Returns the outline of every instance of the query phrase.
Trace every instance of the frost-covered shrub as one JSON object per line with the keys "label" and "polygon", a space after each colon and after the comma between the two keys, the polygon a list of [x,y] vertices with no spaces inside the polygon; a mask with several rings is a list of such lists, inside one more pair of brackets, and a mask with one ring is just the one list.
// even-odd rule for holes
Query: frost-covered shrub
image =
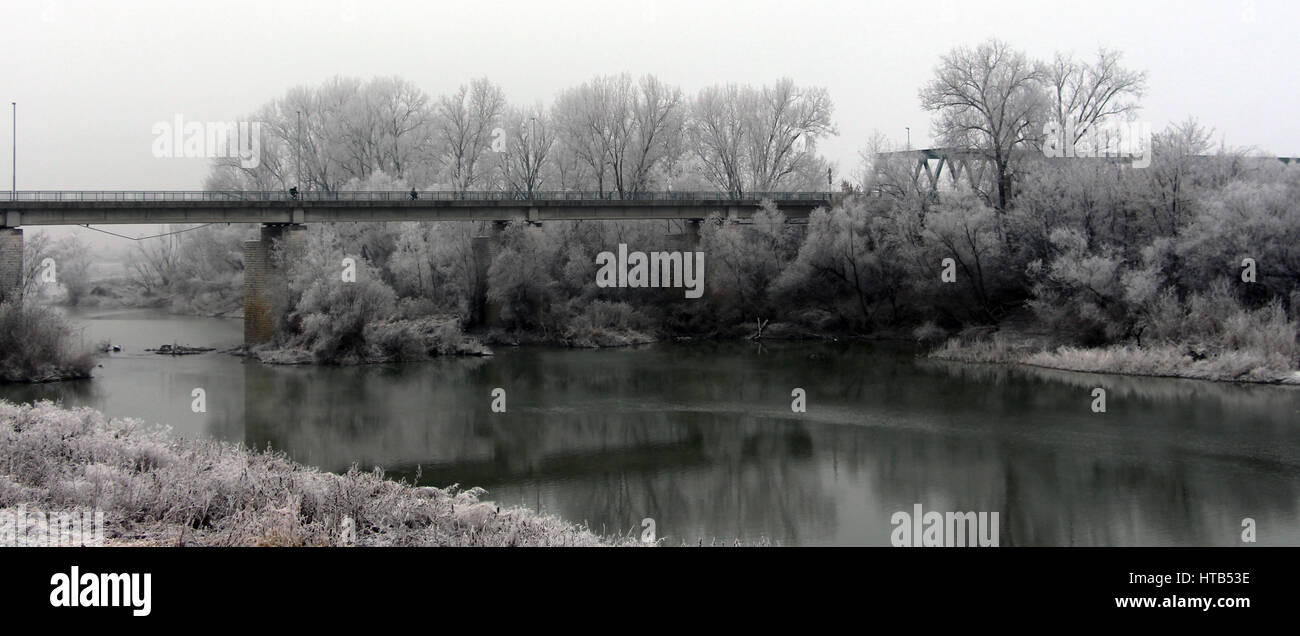
{"label": "frost-covered shrub", "polygon": [[75,337],[64,319],[51,309],[18,301],[0,302],[0,382],[30,382],[89,377],[96,363],[88,347],[74,343]]}
{"label": "frost-covered shrub", "polygon": [[581,311],[570,320],[564,336],[565,343],[575,347],[605,347],[647,343],[654,340],[648,333],[653,329],[653,323],[626,302],[610,302],[598,300],[585,305]]}
{"label": "frost-covered shrub", "polygon": [[[271,451],[257,453],[228,443],[175,438],[132,419],[109,419],[92,409],[62,409],[49,402],[18,406],[0,399],[0,509],[23,505],[34,511],[99,510],[105,515],[105,536],[110,543],[160,545],[269,546],[340,545],[435,545],[494,546],[634,544],[632,539],[605,539],[555,518],[516,508],[503,508],[480,500],[482,489],[418,487],[385,479],[382,470],[363,471],[354,466],[343,475],[318,472]],[[345,542],[344,526],[354,529],[355,539]]]}
{"label": "frost-covered shrub", "polygon": [[415,360],[426,359],[431,356],[456,355],[484,355],[491,352],[476,339],[465,335],[458,320],[454,318],[423,318],[414,320],[401,320],[374,322],[367,325],[364,334],[366,340],[373,349],[371,353],[371,360]]}
{"label": "frost-covered shrub", "polygon": [[919,343],[934,343],[943,341],[946,337],[948,332],[934,324],[933,322],[927,321],[920,326],[913,330],[912,335]]}
{"label": "frost-covered shrub", "polygon": [[[337,362],[365,359],[369,353],[364,331],[370,322],[391,319],[397,308],[396,294],[382,278],[379,270],[363,257],[348,254],[344,242],[333,228],[328,226],[309,235],[306,247],[297,253],[279,252],[276,257],[289,265],[289,310],[280,324],[277,340],[282,347],[309,350],[317,362]],[[355,268],[354,276],[344,281],[342,262],[349,257]]]}

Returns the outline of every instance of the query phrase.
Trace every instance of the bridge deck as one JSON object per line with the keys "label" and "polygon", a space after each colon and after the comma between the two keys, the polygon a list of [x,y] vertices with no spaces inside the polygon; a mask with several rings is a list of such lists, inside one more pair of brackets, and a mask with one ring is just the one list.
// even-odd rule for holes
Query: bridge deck
{"label": "bridge deck", "polygon": [[644,192],[621,199],[609,194],[574,192],[539,192],[524,196],[487,192],[444,192],[420,191],[414,201],[408,192],[308,192],[295,199],[285,192],[139,191],[19,191],[16,197],[0,195],[0,226],[207,223],[301,223],[371,221],[507,221],[671,219],[698,219],[716,215],[749,218],[764,200],[772,200],[788,217],[803,218],[815,208],[830,205],[836,195],[828,192],[762,192],[737,196],[715,192]]}

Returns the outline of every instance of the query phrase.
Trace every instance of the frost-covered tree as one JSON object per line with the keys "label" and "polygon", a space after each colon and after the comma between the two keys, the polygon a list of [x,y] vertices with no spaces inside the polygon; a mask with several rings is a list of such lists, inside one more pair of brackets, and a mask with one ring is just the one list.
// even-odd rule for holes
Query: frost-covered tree
{"label": "frost-covered tree", "polygon": [[[277,338],[283,344],[308,350],[318,362],[332,362],[347,358],[366,359],[368,353],[365,332],[367,324],[392,317],[396,308],[396,295],[368,259],[356,255],[347,248],[346,242],[333,225],[320,225],[309,231],[306,243],[297,253],[277,250],[276,258],[287,264],[289,273],[289,310],[282,321]],[[341,274],[343,258],[352,258],[355,265],[355,281],[345,280]]]}
{"label": "frost-covered tree", "polygon": [[1044,89],[1044,66],[999,40],[990,40],[975,47],[958,47],[943,56],[934,73],[934,78],[921,89],[920,97],[923,108],[935,113],[934,135],[944,146],[971,150],[985,154],[993,169],[993,192],[987,197],[999,211],[1006,211],[1011,198],[1012,179],[1017,151],[1038,149],[1050,104]]}
{"label": "frost-covered tree", "polygon": [[749,225],[735,225],[719,221],[706,223],[701,233],[701,249],[708,255],[710,283],[713,289],[722,290],[735,297],[738,321],[747,322],[759,319],[770,320],[777,306],[772,303],[772,287],[785,268],[795,256],[798,248],[798,238],[794,227],[787,224],[785,215],[770,202],[766,200]]}
{"label": "frost-covered tree", "polygon": [[244,167],[238,157],[216,158],[204,187],[210,190],[280,191],[296,185],[303,191],[335,191],[351,181],[365,181],[376,171],[429,183],[437,165],[433,127],[434,113],[429,96],[413,84],[398,77],[379,77],[366,82],[356,78],[336,77],[317,87],[301,86],[289,90],[284,97],[266,105],[244,119],[260,123],[262,133],[258,166]]}
{"label": "frost-covered tree", "polygon": [[493,162],[486,160],[494,139],[494,132],[500,127],[507,108],[507,102],[503,90],[486,78],[480,78],[467,85],[462,85],[455,93],[439,98],[436,108],[437,116],[434,126],[442,161],[445,166],[447,180],[455,191],[466,192],[489,181]]}
{"label": "frost-covered tree", "polygon": [[1069,130],[1071,137],[1060,139],[1067,145],[1074,145],[1097,128],[1115,120],[1122,121],[1141,108],[1139,100],[1146,92],[1146,73],[1121,67],[1122,52],[1101,48],[1093,62],[1078,61],[1070,54],[1058,53],[1044,71],[1051,107],[1051,117],[1063,135]]}
{"label": "frost-covered tree", "polygon": [[835,132],[832,122],[833,105],[825,89],[817,87],[799,87],[786,77],[771,86],[754,87],[731,84],[703,88],[691,103],[691,117],[689,125],[690,147],[704,168],[707,178],[717,188],[738,196],[748,191],[770,191],[806,187],[824,182],[824,163],[815,152],[817,141]]}
{"label": "frost-covered tree", "polygon": [[474,259],[473,244],[477,231],[475,224],[458,222],[401,223],[394,251],[388,262],[388,268],[392,275],[394,288],[401,297],[423,300],[434,311],[454,314],[464,319],[471,318],[475,290],[480,286],[479,272]]}
{"label": "frost-covered tree", "polygon": [[629,74],[597,77],[565,91],[557,97],[553,110],[559,141],[577,158],[582,161],[595,179],[598,192],[615,192],[621,199],[653,187],[652,179],[657,169],[676,160],[672,153],[679,152],[685,114],[685,103],[680,90],[648,75],[635,82]]}
{"label": "frost-covered tree", "polygon": [[555,130],[550,118],[540,104],[529,109],[511,108],[504,117],[504,130],[506,137],[506,150],[498,156],[498,171],[503,181],[503,189],[512,194],[530,197],[542,188],[550,175],[549,167],[552,149],[555,144]]}

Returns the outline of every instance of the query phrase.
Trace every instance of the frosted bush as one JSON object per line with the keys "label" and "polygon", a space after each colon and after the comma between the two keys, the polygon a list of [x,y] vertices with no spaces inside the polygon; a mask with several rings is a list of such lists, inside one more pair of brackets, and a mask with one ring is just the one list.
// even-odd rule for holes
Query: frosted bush
{"label": "frosted bush", "polygon": [[278,452],[255,452],[223,442],[179,439],[130,419],[108,419],[92,409],[62,409],[48,402],[22,406],[0,400],[0,509],[21,505],[50,512],[73,509],[95,509],[105,512],[108,543],[140,543],[156,545],[340,545],[344,519],[352,519],[356,545],[582,545],[633,544],[632,539],[603,539],[585,529],[522,509],[502,508],[481,500],[482,489],[416,487],[385,479],[382,470],[362,471],[355,466],[344,475],[328,474],[294,463]]}

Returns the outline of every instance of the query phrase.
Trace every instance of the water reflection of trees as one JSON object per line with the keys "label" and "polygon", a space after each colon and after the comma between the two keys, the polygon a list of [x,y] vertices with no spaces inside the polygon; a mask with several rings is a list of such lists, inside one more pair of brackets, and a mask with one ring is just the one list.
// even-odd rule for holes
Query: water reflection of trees
{"label": "water reflection of trees", "polygon": [[47,400],[52,402],[69,406],[94,405],[103,402],[103,390],[91,379],[82,379],[48,383],[24,383],[0,384],[0,397],[14,403],[29,403]]}
{"label": "water reflection of trees", "polygon": [[[669,543],[739,537],[750,543],[764,537],[783,543],[888,543],[890,513],[920,502],[929,510],[999,510],[1003,544],[1231,543],[1244,515],[1279,523],[1297,518],[1297,434],[1275,419],[1297,410],[1297,392],[1247,394],[1213,385],[1205,391],[1164,385],[1183,381],[1105,378],[1112,412],[1093,417],[1087,396],[1098,378],[990,366],[938,364],[871,346],[773,344],[763,348],[697,343],[611,351],[531,349],[504,352],[492,359],[454,359],[425,364],[351,368],[270,368],[249,364],[245,375],[246,439],[251,446],[271,445],[325,469],[381,465],[399,477],[413,478],[418,465],[424,484],[482,485],[506,502],[531,504],[602,530],[628,532],[650,516]],[[809,393],[809,413],[790,413],[790,390],[797,385]],[[508,389],[508,413],[490,413],[491,390],[498,386]]]}
{"label": "water reflection of trees", "polygon": [[1038,384],[1067,385],[1088,391],[1099,386],[1106,387],[1110,397],[1139,398],[1147,401],[1173,403],[1199,398],[1209,399],[1232,410],[1242,407],[1251,412],[1261,411],[1261,406],[1280,414],[1293,415],[1300,401],[1300,386],[1215,382],[1200,380],[1086,373],[1021,365],[966,363],[922,359],[917,361],[917,366],[927,371],[947,375],[955,379],[989,385],[1005,385],[1015,382],[1032,382]]}
{"label": "water reflection of trees", "polygon": [[[1295,525],[1300,497],[1300,430],[1293,425],[1300,410],[1300,391],[1287,387],[1235,385],[1199,381],[1089,374],[1025,367],[922,361],[918,366],[925,373],[950,378],[949,383],[983,390],[1007,398],[1007,404],[993,398],[983,400],[984,413],[1008,431],[997,442],[1001,455],[1016,458],[1000,464],[1004,486],[1004,538],[1020,544],[1239,544],[1240,519],[1250,516],[1274,529]],[[1090,391],[1097,386],[1107,388],[1108,413],[1094,415],[1090,410]],[[1295,531],[1283,536],[1274,531],[1270,542],[1296,541]],[[1038,428],[1037,434],[1016,434],[1016,428]],[[1034,406],[1026,412],[1016,404],[1023,399]]]}

